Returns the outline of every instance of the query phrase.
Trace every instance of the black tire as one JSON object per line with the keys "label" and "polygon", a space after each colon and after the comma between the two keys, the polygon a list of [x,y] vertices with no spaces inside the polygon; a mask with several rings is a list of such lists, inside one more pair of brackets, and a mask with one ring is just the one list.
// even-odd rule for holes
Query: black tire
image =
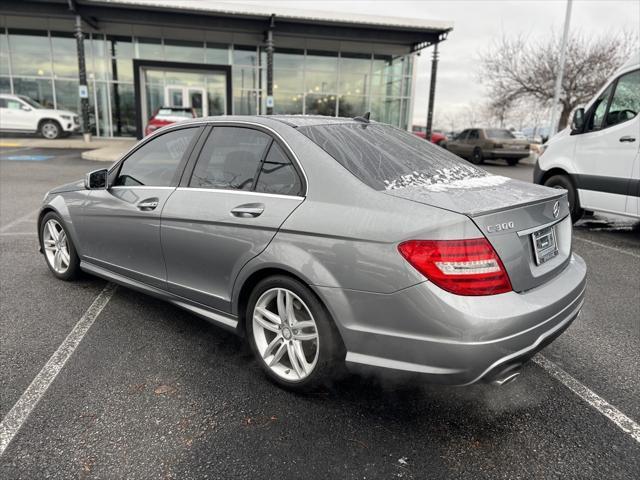
{"label": "black tire", "polygon": [[585,211],[580,206],[579,200],[576,189],[570,179],[566,176],[561,174],[552,176],[545,180],[544,185],[553,188],[559,188],[567,190],[568,194],[569,205],[572,222],[574,223],[581,219]]}
{"label": "black tire", "polygon": [[484,161],[482,150],[478,147],[476,147],[473,151],[470,159],[471,163],[475,164],[476,165],[482,164]]}
{"label": "black tire", "polygon": [[[275,275],[261,280],[254,288],[250,295],[245,316],[245,324],[247,336],[251,349],[257,361],[269,379],[278,385],[286,389],[297,392],[306,392],[311,391],[321,386],[331,384],[340,370],[340,357],[344,358],[344,349],[338,331],[325,308],[313,292],[305,285],[296,279],[283,275]],[[312,315],[317,327],[318,343],[318,355],[316,363],[311,372],[303,380],[290,381],[274,373],[262,357],[257,346],[254,334],[253,321],[253,314],[257,302],[264,293],[275,288],[284,288],[294,293],[304,302]]]}
{"label": "black tire", "polygon": [[519,159],[507,159],[507,162],[509,166],[514,166],[518,164],[519,163]]}
{"label": "black tire", "polygon": [[56,139],[61,137],[63,133],[63,129],[57,121],[53,120],[44,120],[39,127],[39,132],[41,136],[47,139]]}
{"label": "black tire", "polygon": [[[39,226],[40,236],[40,243],[41,249],[45,258],[45,262],[53,275],[60,280],[69,281],[77,278],[80,273],[79,260],[76,249],[61,217],[56,212],[48,212],[42,219]],[[55,270],[49,261],[45,252],[45,229],[48,221],[53,219],[58,223],[64,231],[67,243],[67,248],[69,255],[69,264],[65,272],[60,273]]]}

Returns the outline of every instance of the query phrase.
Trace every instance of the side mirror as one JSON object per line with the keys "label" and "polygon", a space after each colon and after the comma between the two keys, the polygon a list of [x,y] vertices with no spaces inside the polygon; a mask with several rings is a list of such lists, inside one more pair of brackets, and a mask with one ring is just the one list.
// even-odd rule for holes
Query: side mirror
{"label": "side mirror", "polygon": [[101,169],[92,171],[86,174],[85,179],[85,188],[89,190],[108,189],[108,177],[109,171],[106,169]]}
{"label": "side mirror", "polygon": [[30,111],[32,110],[29,106],[23,105],[21,106],[21,110],[26,111]]}
{"label": "side mirror", "polygon": [[571,124],[571,133],[581,133],[584,127],[585,121],[585,112],[584,108],[577,108],[574,113]]}

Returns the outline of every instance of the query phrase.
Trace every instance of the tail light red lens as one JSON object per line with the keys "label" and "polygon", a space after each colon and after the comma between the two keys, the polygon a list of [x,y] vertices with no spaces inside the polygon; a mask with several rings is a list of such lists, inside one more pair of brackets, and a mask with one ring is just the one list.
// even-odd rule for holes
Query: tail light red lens
{"label": "tail light red lens", "polygon": [[455,294],[470,296],[490,295],[508,292],[512,290],[509,279],[503,264],[488,240],[484,238],[463,240],[411,240],[401,243],[398,247],[399,252],[410,264],[431,281],[441,288]]}

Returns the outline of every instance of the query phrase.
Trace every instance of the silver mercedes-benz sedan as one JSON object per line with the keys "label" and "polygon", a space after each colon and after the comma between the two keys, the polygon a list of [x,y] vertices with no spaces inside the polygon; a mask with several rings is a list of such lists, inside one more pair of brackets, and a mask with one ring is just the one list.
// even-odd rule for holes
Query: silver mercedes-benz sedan
{"label": "silver mercedes-benz sedan", "polygon": [[205,118],[169,126],[142,140],[109,169],[92,171],[83,180],[47,192],[38,221],[41,250],[53,275],[67,281],[83,271],[163,299],[245,337],[266,374],[278,384],[295,390],[308,389],[327,381],[345,364],[352,371],[418,376],[431,382],[464,385],[480,381],[503,383],[515,377],[523,363],[559,335],[577,317],[584,300],[586,263],[571,251],[571,222],[566,192],[490,174],[405,131],[359,117],[352,119],[299,116]]}

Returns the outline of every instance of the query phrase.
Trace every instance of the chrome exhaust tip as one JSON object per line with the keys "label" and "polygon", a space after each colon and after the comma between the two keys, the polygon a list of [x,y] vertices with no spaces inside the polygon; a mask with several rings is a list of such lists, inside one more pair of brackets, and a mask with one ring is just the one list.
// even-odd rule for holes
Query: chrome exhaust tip
{"label": "chrome exhaust tip", "polygon": [[520,370],[516,371],[511,370],[513,371],[506,372],[502,375],[501,375],[494,379],[491,383],[497,386],[503,386],[516,380],[520,374]]}

